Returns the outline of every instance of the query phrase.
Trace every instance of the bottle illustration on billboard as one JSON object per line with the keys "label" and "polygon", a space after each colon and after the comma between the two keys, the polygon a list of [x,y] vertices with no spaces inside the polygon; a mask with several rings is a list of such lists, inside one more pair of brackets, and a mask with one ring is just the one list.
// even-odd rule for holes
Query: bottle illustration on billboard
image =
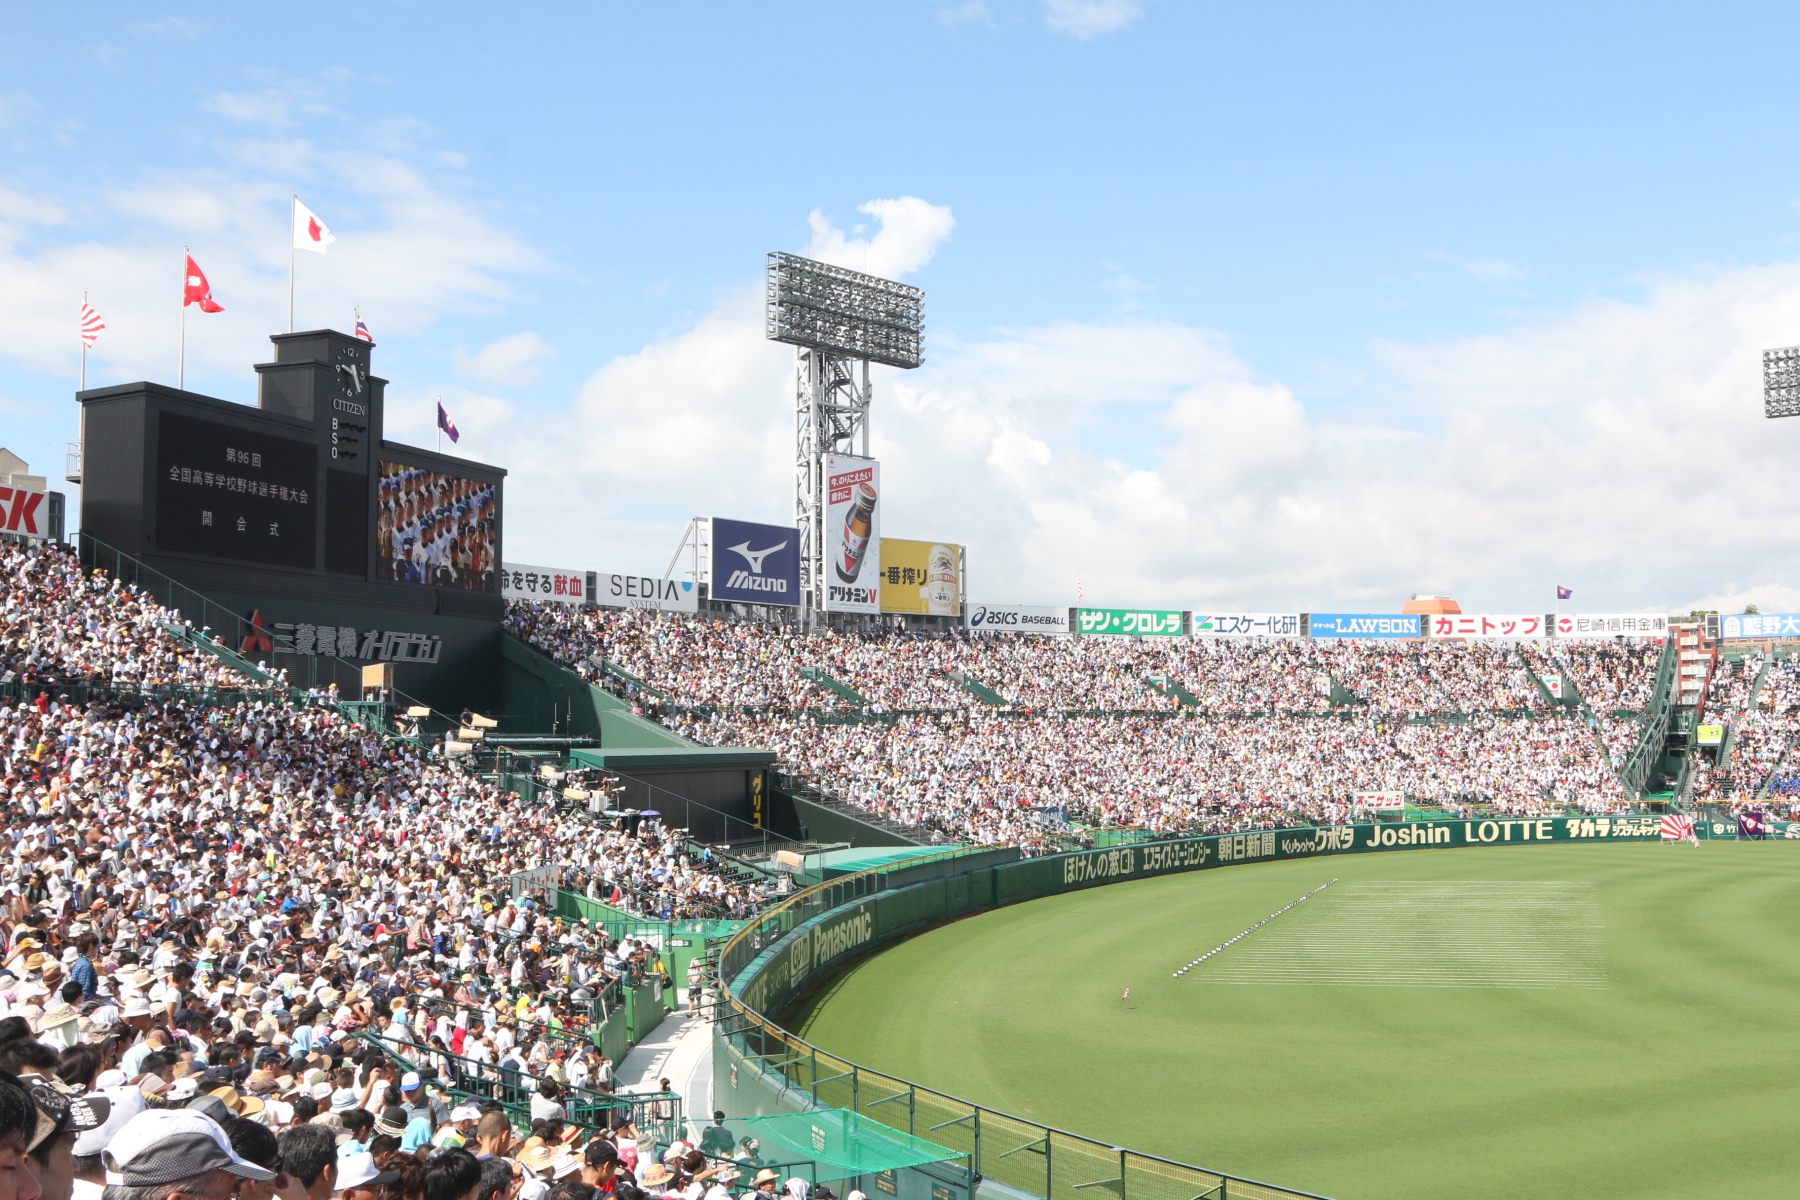
{"label": "bottle illustration on billboard", "polygon": [[860,574],[873,529],[873,516],[878,494],[868,483],[858,484],[855,502],[847,512],[840,552],[835,567],[837,575],[845,583],[854,583]]}
{"label": "bottle illustration on billboard", "polygon": [[944,545],[933,545],[929,553],[925,586],[921,590],[921,598],[925,601],[927,613],[938,615],[954,615],[958,598],[957,575],[957,556],[953,549]]}

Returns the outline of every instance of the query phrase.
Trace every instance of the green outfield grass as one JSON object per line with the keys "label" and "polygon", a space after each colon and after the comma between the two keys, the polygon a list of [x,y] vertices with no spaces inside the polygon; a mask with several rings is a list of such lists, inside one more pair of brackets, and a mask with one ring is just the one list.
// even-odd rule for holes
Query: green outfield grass
{"label": "green outfield grass", "polygon": [[[1712,842],[1394,852],[1233,867],[1106,886],[1002,909],[935,929],[877,954],[833,981],[794,1026],[811,1042],[851,1060],[996,1109],[1145,1152],[1348,1200],[1504,1197],[1792,1197],[1800,1195],[1800,845]],[[1341,881],[1178,979],[1170,973],[1334,876]]]}

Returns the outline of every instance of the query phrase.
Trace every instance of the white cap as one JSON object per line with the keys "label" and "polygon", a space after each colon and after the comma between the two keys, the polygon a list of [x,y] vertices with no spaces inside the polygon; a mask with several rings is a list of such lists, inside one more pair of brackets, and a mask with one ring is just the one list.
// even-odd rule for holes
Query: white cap
{"label": "white cap", "polygon": [[125,1186],[155,1186],[178,1181],[209,1170],[221,1169],[243,1178],[267,1181],[276,1178],[276,1173],[240,1158],[233,1150],[220,1124],[200,1112],[185,1110],[146,1110],[129,1119],[113,1138],[105,1153],[112,1167],[121,1173]]}
{"label": "white cap", "polygon": [[[139,1088],[120,1085],[96,1090],[92,1095],[103,1097],[109,1102],[108,1119],[100,1127],[78,1133],[72,1153],[77,1157],[91,1156],[106,1150],[115,1136],[131,1118],[144,1111],[146,1107],[144,1094]],[[122,1074],[120,1071],[106,1074]]]}

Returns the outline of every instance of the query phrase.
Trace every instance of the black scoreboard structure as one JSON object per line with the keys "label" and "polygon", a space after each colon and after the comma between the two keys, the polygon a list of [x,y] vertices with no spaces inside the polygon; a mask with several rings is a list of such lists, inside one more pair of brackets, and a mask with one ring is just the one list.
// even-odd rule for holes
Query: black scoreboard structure
{"label": "black scoreboard structure", "polygon": [[[274,335],[274,362],[257,364],[259,402],[256,408],[146,382],[81,391],[83,463],[81,529],[101,562],[108,547],[138,560],[233,614],[238,628],[224,630],[210,605],[205,620],[247,658],[286,669],[294,685],[322,687],[334,682],[353,699],[362,666],[391,661],[399,693],[437,708],[493,708],[500,702],[502,601],[500,579],[504,470],[383,438],[384,381],[371,372],[373,344],[331,329]],[[178,599],[158,597],[196,619]]]}

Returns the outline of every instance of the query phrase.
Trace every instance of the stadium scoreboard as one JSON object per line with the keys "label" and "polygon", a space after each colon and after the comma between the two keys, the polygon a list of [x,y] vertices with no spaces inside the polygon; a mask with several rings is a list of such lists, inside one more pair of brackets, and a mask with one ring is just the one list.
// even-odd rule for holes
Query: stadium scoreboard
{"label": "stadium scoreboard", "polygon": [[[356,629],[355,646],[379,657],[384,648],[437,638],[448,657],[470,631],[443,625],[449,616],[490,626],[494,647],[505,605],[499,593],[504,469],[384,439],[385,381],[370,372],[373,344],[332,329],[274,335],[274,361],[255,365],[259,394],[254,407],[146,382],[80,392],[84,462],[81,529],[100,543],[137,558],[209,598],[226,598],[269,627]],[[249,649],[282,653],[307,654],[292,638],[283,643],[258,625]],[[335,639],[339,659],[352,638]],[[320,642],[304,639],[315,655]]]}

